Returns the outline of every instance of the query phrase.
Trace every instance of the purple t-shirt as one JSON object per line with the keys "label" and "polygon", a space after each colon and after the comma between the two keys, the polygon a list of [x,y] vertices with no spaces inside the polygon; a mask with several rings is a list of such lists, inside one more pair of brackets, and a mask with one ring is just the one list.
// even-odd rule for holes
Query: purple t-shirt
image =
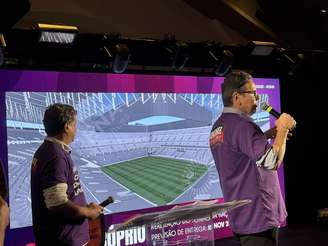
{"label": "purple t-shirt", "polygon": [[82,206],[86,206],[86,201],[80,182],[78,172],[68,152],[63,149],[60,145],[47,140],[45,140],[35,153],[33,160],[31,171],[31,188],[32,206],[33,228],[37,243],[40,245],[60,245],[81,246],[85,244],[89,241],[89,236],[88,223],[86,219],[82,219],[76,220],[70,219],[56,215],[47,209],[44,199],[43,190],[60,183],[66,183],[68,187],[67,191],[68,199],[75,204]]}
{"label": "purple t-shirt", "polygon": [[249,199],[253,201],[249,204],[232,210],[228,213],[231,228],[235,233],[244,234],[257,233],[274,227],[278,227],[285,219],[287,215],[279,184],[277,171],[265,169],[256,165],[256,161],[271,147],[261,129],[248,117],[244,115],[236,113],[223,113],[215,123],[211,132],[210,143],[211,149],[219,175],[222,190],[225,201]]}

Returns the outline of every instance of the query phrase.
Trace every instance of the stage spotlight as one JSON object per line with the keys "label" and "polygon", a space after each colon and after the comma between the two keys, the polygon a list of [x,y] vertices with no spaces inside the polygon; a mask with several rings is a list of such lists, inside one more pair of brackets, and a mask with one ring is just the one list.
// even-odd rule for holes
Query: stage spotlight
{"label": "stage spotlight", "polygon": [[6,48],[6,44],[5,39],[3,34],[0,34],[0,68],[3,67],[5,58],[4,51],[5,46]]}
{"label": "stage spotlight", "polygon": [[0,47],[0,68],[2,68],[4,64],[4,52],[2,47]]}
{"label": "stage spotlight", "polygon": [[181,41],[177,41],[176,44],[176,48],[174,56],[172,65],[172,69],[177,70],[182,70],[184,67],[186,63],[190,58],[190,48],[187,43]]}
{"label": "stage spotlight", "polygon": [[36,29],[40,30],[39,42],[44,43],[48,43],[67,44],[71,44],[74,42],[76,35],[78,32],[78,28],[74,26],[63,25],[43,24],[37,24]]}
{"label": "stage spotlight", "polygon": [[273,42],[254,41],[253,41],[250,41],[248,44],[248,46],[250,50],[250,54],[256,56],[267,56],[271,54],[273,50],[277,47],[277,44]]}
{"label": "stage spotlight", "polygon": [[122,73],[125,71],[127,67],[131,56],[130,51],[127,45],[118,43],[118,44],[108,47],[104,46],[104,51],[105,49],[106,53],[111,60],[112,66],[112,71],[115,73]]}
{"label": "stage spotlight", "polygon": [[234,60],[234,55],[230,51],[225,49],[225,50],[222,51],[222,54],[220,58],[219,58],[215,67],[214,73],[218,76],[224,76],[229,72],[232,67]]}
{"label": "stage spotlight", "polygon": [[280,64],[285,68],[288,75],[292,77],[293,76],[297,73],[304,64],[304,62],[305,56],[301,53],[297,53],[292,56],[292,54],[288,54],[288,52],[283,48],[279,48],[278,51],[278,55],[277,59]]}
{"label": "stage spotlight", "polygon": [[113,72],[118,73],[123,73],[126,69],[128,65],[130,57],[130,52],[128,47],[124,44],[118,44],[116,45],[115,46],[116,51],[115,56],[113,62],[112,68]]}

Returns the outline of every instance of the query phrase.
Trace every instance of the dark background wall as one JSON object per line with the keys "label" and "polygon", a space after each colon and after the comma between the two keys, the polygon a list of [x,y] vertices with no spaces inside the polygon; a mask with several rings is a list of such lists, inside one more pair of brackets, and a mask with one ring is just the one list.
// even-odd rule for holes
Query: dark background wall
{"label": "dark background wall", "polygon": [[283,111],[291,113],[297,121],[297,128],[293,131],[293,135],[288,142],[285,160],[285,178],[287,205],[289,216],[289,222],[296,223],[307,221],[316,221],[318,212],[318,209],[328,207],[328,178],[327,167],[328,163],[327,158],[327,122],[326,117],[327,85],[327,54],[322,55],[316,55],[308,60],[305,60],[305,64],[297,71],[293,77],[287,76],[282,76],[281,81],[281,85],[282,107]]}

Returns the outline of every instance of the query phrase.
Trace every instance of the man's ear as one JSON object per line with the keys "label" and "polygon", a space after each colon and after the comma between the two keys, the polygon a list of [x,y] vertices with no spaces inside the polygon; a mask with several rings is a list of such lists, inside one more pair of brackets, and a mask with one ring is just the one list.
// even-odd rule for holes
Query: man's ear
{"label": "man's ear", "polygon": [[232,96],[232,102],[236,102],[238,98],[238,96],[239,96],[237,92],[234,92]]}
{"label": "man's ear", "polygon": [[68,132],[69,128],[69,123],[67,123],[69,122],[65,123],[64,127],[64,131],[65,133]]}

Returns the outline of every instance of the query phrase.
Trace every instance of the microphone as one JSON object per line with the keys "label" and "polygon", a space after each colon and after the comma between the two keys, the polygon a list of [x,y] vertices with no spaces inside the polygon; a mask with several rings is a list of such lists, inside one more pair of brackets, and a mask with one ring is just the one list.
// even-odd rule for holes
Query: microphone
{"label": "microphone", "polygon": [[[271,106],[265,102],[263,102],[260,104],[260,108],[265,111],[266,111],[271,115],[278,119],[280,117],[281,113],[277,111]],[[294,121],[294,126],[289,130],[293,130],[296,126],[296,121]]]}
{"label": "microphone", "polygon": [[260,108],[265,111],[266,111],[270,114],[276,118],[279,118],[281,114],[281,113],[277,111],[271,106],[265,102],[263,102],[260,104]]}
{"label": "microphone", "polygon": [[114,201],[113,197],[109,196],[108,198],[99,204],[100,206],[105,207],[110,204],[114,202]]}

